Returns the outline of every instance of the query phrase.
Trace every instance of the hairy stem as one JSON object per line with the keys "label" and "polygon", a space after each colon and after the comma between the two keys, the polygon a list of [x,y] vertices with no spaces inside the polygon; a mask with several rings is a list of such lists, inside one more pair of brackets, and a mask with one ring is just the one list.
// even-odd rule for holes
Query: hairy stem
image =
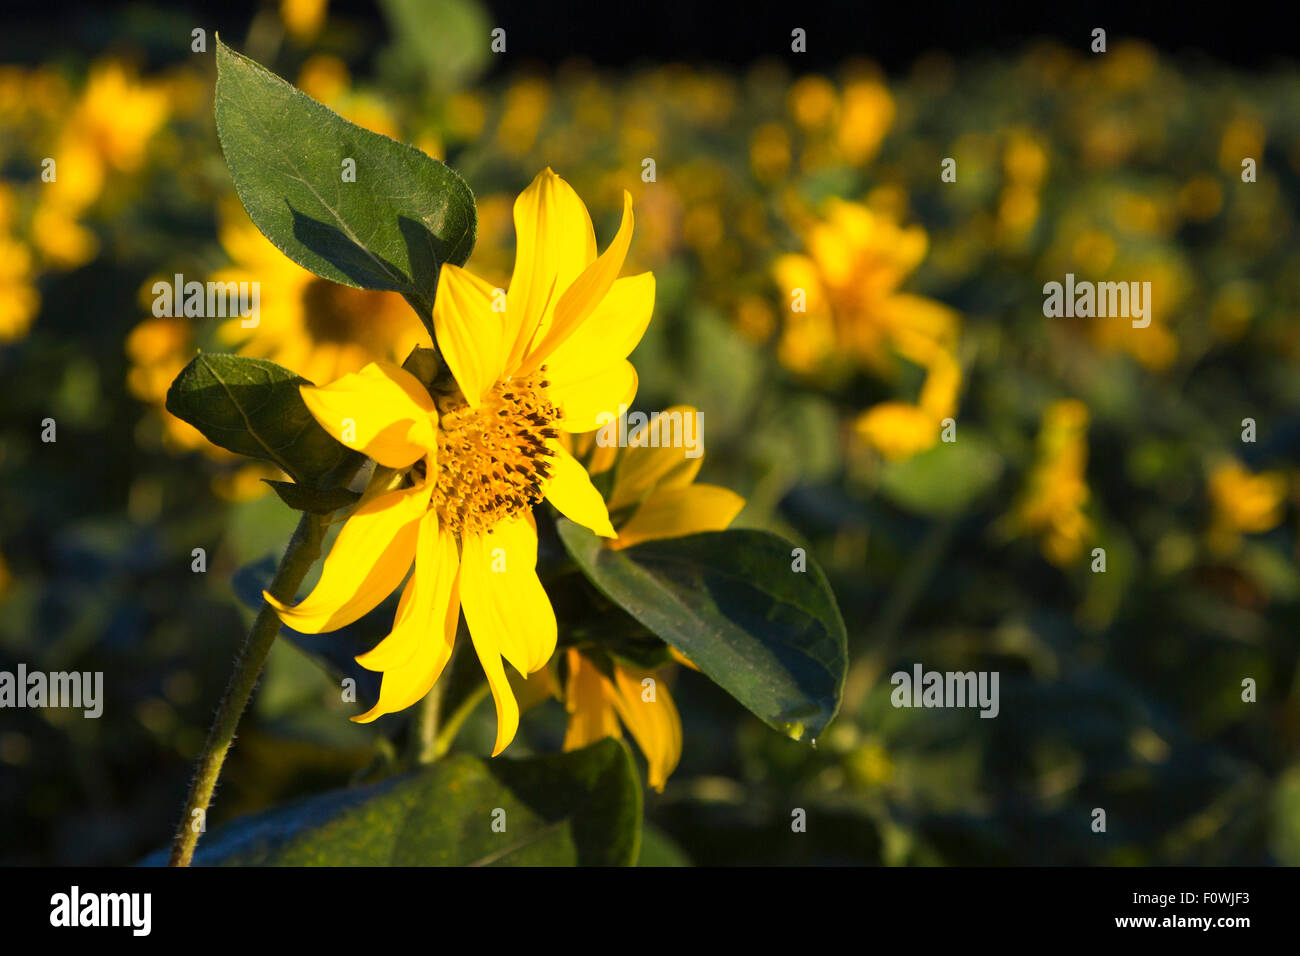
{"label": "hairy stem", "polygon": [[[280,620],[273,608],[264,602],[236,658],[235,666],[199,759],[186,799],[183,815],[174,838],[169,861],[170,867],[190,865],[225,758],[234,739],[239,722],[258,680],[263,666],[281,626]],[[311,566],[320,555],[324,524],[320,516],[303,513],[269,589],[280,600],[291,601]]]}

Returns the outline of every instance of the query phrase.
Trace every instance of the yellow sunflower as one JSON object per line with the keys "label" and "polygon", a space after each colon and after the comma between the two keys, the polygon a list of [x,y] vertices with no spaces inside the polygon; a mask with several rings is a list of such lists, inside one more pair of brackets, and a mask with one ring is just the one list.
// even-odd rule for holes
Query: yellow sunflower
{"label": "yellow sunflower", "polygon": [[648,326],[653,306],[655,277],[649,273],[619,279],[634,227],[630,195],[625,195],[622,223],[611,245],[599,256],[588,210],[571,187],[547,167],[515,202],[516,260],[508,294],[451,264],[441,269],[433,316],[436,339],[457,387],[431,394],[413,375],[390,363],[374,363],[325,387],[301,387],[305,403],[324,428],[394,472],[394,480],[367,495],[342,527],[313,591],[293,608],[265,595],[287,625],[313,634],[343,627],[374,608],[415,568],[403,591],[391,634],[357,661],[383,674],[379,702],[356,720],[365,722],[414,704],[432,688],[450,657],[461,610],[495,700],[498,725],[494,756],[516,735],[519,713],[501,658],[525,676],[544,667],[554,651],[557,636],[555,615],[536,572],[537,533],[531,509],[545,497],[564,515],[606,537],[614,537],[605,504],[584,469],[559,442],[561,432],[590,432],[635,395],[637,375],[627,358]]}
{"label": "yellow sunflower", "polygon": [[[744,499],[725,487],[693,483],[703,462],[703,450],[689,457],[684,448],[665,440],[669,425],[698,413],[691,407],[677,406],[628,435],[628,447],[620,454],[613,445],[594,443],[593,436],[583,436],[582,447],[594,445],[587,469],[595,475],[614,467],[613,486],[607,502],[619,535],[605,546],[618,550],[646,541],[726,529],[745,504]],[[569,717],[564,750],[578,749],[607,736],[621,736],[619,721],[626,726],[647,758],[650,786],[660,791],[679,761],[682,748],[681,719],[666,686],[655,671],[641,669],[613,659],[602,667],[575,647],[568,652],[565,702]],[[678,660],[694,667],[687,659],[675,654]]]}
{"label": "yellow sunflower", "polygon": [[963,373],[956,353],[960,322],[958,314],[936,300],[898,291],[925,256],[928,240],[922,228],[901,228],[889,215],[861,204],[835,199],[828,204],[826,219],[813,222],[802,231],[808,254],[786,254],[773,264],[777,283],[792,300],[778,344],[778,357],[790,370],[805,376],[838,376],[857,364],[888,380],[897,377],[899,356],[925,370],[926,378],[917,402],[886,401],[863,412],[854,423],[855,432],[890,460],[905,459],[936,444],[943,420],[955,413]]}
{"label": "yellow sunflower", "polygon": [[157,83],[139,81],[127,66],[111,59],[93,64],[83,93],[67,122],[53,154],[55,179],[42,187],[41,198],[33,214],[33,232],[35,244],[46,261],[59,269],[72,269],[92,259],[97,251],[97,239],[80,221],[83,212],[103,194],[109,173],[135,173],[143,166],[151,138],[163,126],[171,110],[167,90]]}
{"label": "yellow sunflower", "polygon": [[832,198],[823,219],[811,222],[801,231],[808,254],[785,254],[774,262],[774,277],[786,296],[800,289],[804,296],[798,312],[793,304],[786,310],[786,325],[777,349],[782,362],[797,374],[816,375],[849,359],[888,376],[894,371],[893,349],[899,332],[904,330],[951,350],[956,343],[960,322],[955,312],[937,301],[899,291],[899,287],[924,259],[928,244],[926,233],[918,227],[903,228],[883,213],[854,202]]}

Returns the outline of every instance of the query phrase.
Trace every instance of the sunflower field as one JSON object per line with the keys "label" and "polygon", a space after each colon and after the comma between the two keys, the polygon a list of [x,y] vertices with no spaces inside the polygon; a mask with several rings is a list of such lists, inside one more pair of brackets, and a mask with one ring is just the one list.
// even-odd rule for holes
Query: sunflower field
{"label": "sunflower field", "polygon": [[739,69],[660,61],[609,69],[576,56],[548,65],[512,55],[510,15],[470,0],[381,0],[367,17],[314,0],[284,0],[204,22],[160,5],[105,13],[94,54],[5,39],[0,63],[0,864],[19,865],[887,864],[1300,865],[1300,73],[1292,66],[1242,71],[1122,37],[1026,41],[1014,56],[926,54],[902,72],[850,57],[830,70],[803,70],[793,35]]}

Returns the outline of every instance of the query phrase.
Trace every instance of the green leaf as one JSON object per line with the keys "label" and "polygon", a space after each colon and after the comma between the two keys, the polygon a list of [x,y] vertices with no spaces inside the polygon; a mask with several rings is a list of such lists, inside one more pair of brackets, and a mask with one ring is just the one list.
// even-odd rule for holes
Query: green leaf
{"label": "green leaf", "polygon": [[[641,786],[628,750],[622,742],[608,738],[579,751],[517,760],[455,755],[419,771],[370,786],[315,796],[299,803],[235,821],[215,831],[201,842],[195,861],[201,865],[363,866],[368,865],[631,865],[638,859],[642,810]],[[492,826],[504,810],[504,832]],[[163,862],[160,853],[145,863]]]}
{"label": "green leaf", "polygon": [[879,490],[893,503],[912,512],[928,515],[954,515],[962,512],[996,483],[1002,472],[1002,459],[987,437],[971,429],[959,430],[956,442],[940,442],[933,447],[907,460],[889,464],[883,470]]}
{"label": "green leaf", "polygon": [[311,382],[268,360],[218,353],[200,353],[183,369],[169,388],[165,405],[170,412],[197,428],[208,440],[230,451],[275,463],[301,485],[323,487],[359,464],[362,458],[338,442],[315,421],[302,399],[298,387]]}
{"label": "green leaf", "polygon": [[804,572],[793,571],[792,544],[776,535],[757,530],[727,530],[649,542],[618,551],[603,548],[602,539],[565,518],[556,523],[567,550],[594,584],[633,617],[692,660],[701,671],[769,725],[797,739],[819,734],[837,712],[847,664],[847,645],[844,625],[826,577],[810,558]]}
{"label": "green leaf", "polygon": [[268,479],[261,479],[273,489],[284,503],[296,510],[325,515],[355,503],[361,497],[359,493],[342,488],[316,489],[299,484]]}
{"label": "green leaf", "polygon": [[[477,224],[473,194],[456,172],[417,149],[350,123],[270,72],[218,41],[215,109],[218,135],[239,196],[256,226],[288,257],[317,275],[353,287],[399,291],[426,317],[431,307],[440,266],[445,262],[464,264],[474,246]],[[346,160],[355,162],[355,182],[343,181]]]}

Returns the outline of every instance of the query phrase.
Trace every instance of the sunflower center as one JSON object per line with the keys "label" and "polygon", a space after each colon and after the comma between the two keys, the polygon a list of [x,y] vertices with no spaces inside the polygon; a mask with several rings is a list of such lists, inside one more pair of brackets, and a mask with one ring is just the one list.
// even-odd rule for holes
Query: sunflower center
{"label": "sunflower center", "polygon": [[339,344],[358,343],[365,345],[383,344],[382,333],[387,331],[386,323],[378,321],[390,311],[389,296],[384,293],[350,288],[324,279],[314,279],[307,284],[302,293],[305,329],[315,342]]}
{"label": "sunflower center", "polygon": [[545,442],[558,436],[554,425],[559,413],[546,397],[545,368],[533,375],[496,383],[476,410],[460,396],[439,402],[438,466],[431,507],[436,510],[440,526],[456,533],[477,533],[527,511],[544,496],[544,486],[551,473],[551,454]]}

